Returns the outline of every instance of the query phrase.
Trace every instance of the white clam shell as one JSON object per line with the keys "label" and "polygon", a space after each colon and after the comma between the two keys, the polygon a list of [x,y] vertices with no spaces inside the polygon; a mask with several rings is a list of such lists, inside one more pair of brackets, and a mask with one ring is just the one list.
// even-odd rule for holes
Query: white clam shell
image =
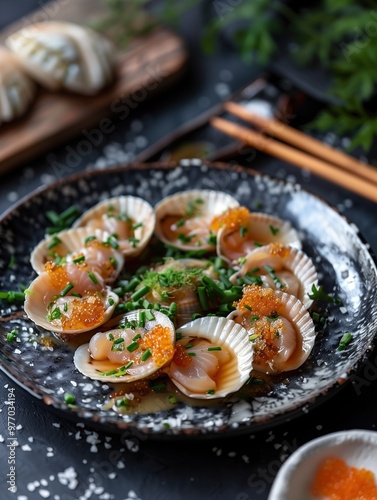
{"label": "white clam shell", "polygon": [[221,346],[226,348],[233,354],[231,362],[226,363],[220,367],[216,390],[214,394],[193,391],[189,389],[178,380],[175,375],[171,364],[168,372],[171,379],[176,386],[181,392],[190,397],[200,399],[211,399],[224,397],[229,394],[238,391],[248,379],[252,367],[253,351],[252,344],[248,338],[247,330],[232,320],[227,318],[217,317],[205,317],[194,320],[184,325],[177,330],[177,333],[182,335],[182,339],[187,338],[196,337],[209,340],[215,346]]}
{"label": "white clam shell", "polygon": [[[95,236],[98,241],[102,242],[106,242],[110,236],[108,232],[97,229],[94,230],[87,227],[80,227],[67,230],[47,237],[38,244],[33,250],[30,257],[30,261],[33,268],[38,274],[44,271],[46,263],[54,260],[51,252],[57,252],[61,257],[68,254],[67,261],[70,261],[69,254],[77,252],[85,248],[85,239]],[[114,281],[117,276],[120,272],[124,264],[124,256],[113,248],[111,254],[114,258],[116,262],[116,268],[110,277],[104,279],[106,283]],[[62,242],[54,246],[55,238],[57,238]],[[100,271],[96,267],[96,263],[94,263],[94,270]]]}
{"label": "white clam shell", "polygon": [[[284,340],[282,350],[285,348],[285,344],[290,344],[291,341],[295,343],[294,349],[287,359],[280,360],[276,358],[260,365],[257,364],[257,351],[255,348],[253,367],[255,370],[273,374],[293,370],[299,368],[308,358],[314,346],[316,336],[315,325],[309,313],[305,308],[301,301],[295,297],[284,292],[270,290],[280,302],[281,306],[278,310],[279,316],[289,321],[293,328],[292,332],[288,331],[288,335],[293,334],[296,338]],[[227,316],[240,324],[246,323],[250,325],[254,324],[246,319],[259,313],[253,309],[250,311],[237,309]],[[251,325],[249,332],[254,333]],[[284,333],[280,333],[284,338]],[[268,369],[265,368],[267,363]],[[254,287],[257,289],[262,287]]]}
{"label": "white clam shell", "polygon": [[7,50],[0,47],[0,124],[4,122],[9,122],[24,114],[32,102],[35,95],[35,86],[33,82],[21,67],[14,54]]}
{"label": "white clam shell", "polygon": [[[111,383],[130,382],[148,377],[164,366],[156,364],[152,356],[145,362],[130,367],[125,374],[120,376],[106,375],[102,375],[100,370],[97,369],[90,354],[89,348],[89,344],[83,344],[75,351],[74,358],[74,364],[79,371],[91,379],[103,381],[107,383]],[[164,327],[168,327],[170,331],[172,344],[174,347],[175,341],[175,330],[173,324],[166,315],[157,311],[153,311],[155,319],[145,322],[145,332],[141,334],[142,338],[149,330],[152,330],[156,325],[160,325]],[[122,323],[129,321],[139,320],[140,311],[146,310],[131,311],[123,316]],[[114,336],[123,331],[119,328],[102,333],[99,335],[105,335],[113,332]]]}
{"label": "white clam shell", "polygon": [[[155,227],[155,214],[152,206],[145,200],[139,197],[128,195],[110,198],[100,202],[90,209],[85,212],[82,216],[75,221],[74,227],[84,227],[86,226],[94,228],[95,221],[106,215],[109,211],[109,207],[113,208],[114,213],[120,214],[124,214],[136,223],[141,223],[143,225],[134,230],[134,237],[139,241],[134,245],[127,239],[118,238],[119,248],[124,256],[133,257],[137,256],[145,249],[153,234]],[[98,229],[106,230],[105,226]]]}
{"label": "white clam shell", "polygon": [[112,44],[100,34],[89,28],[72,23],[55,21],[37,23],[27,26],[12,34],[6,40],[7,46],[15,53],[25,69],[36,81],[51,90],[66,89],[83,94],[95,94],[113,80],[113,58],[114,50]]}
{"label": "white clam shell", "polygon": [[[107,322],[111,317],[120,298],[106,286],[99,275],[94,273],[97,279],[99,292],[97,297],[100,297],[104,307],[104,313],[94,324],[92,323],[88,326],[83,326],[79,328],[65,328],[59,324],[55,324],[47,320],[48,306],[61,292],[61,287],[55,288],[51,285],[48,274],[45,272],[39,275],[31,284],[28,288],[25,299],[24,308],[26,314],[34,323],[49,331],[64,334],[76,334],[92,330]],[[64,301],[74,300],[74,297],[68,295],[60,299],[60,310]],[[88,294],[82,297],[75,300],[88,300]]]}
{"label": "white clam shell", "polygon": [[[179,192],[166,197],[155,206],[156,218],[156,225],[155,232],[158,238],[164,243],[175,247],[182,250],[214,250],[216,246],[207,242],[207,238],[209,234],[209,225],[214,217],[221,214],[229,208],[233,208],[239,205],[238,201],[233,197],[225,192],[210,190],[188,190],[190,191]],[[198,199],[202,200],[202,203],[197,205],[197,215],[187,220],[195,224],[191,232],[196,234],[200,231],[203,231],[203,237],[200,241],[200,246],[195,238],[186,242],[174,239],[173,240],[167,235],[163,224],[164,218],[171,216],[181,218],[187,217],[187,213],[188,207]],[[182,233],[184,232],[182,225]]]}
{"label": "white clam shell", "polygon": [[234,283],[237,277],[242,277],[249,271],[266,264],[271,266],[279,277],[279,270],[288,270],[298,279],[300,286],[298,293],[296,296],[304,305],[307,309],[312,305],[313,300],[309,298],[308,293],[311,293],[313,285],[318,286],[318,278],[315,266],[307,254],[297,248],[289,246],[283,246],[280,254],[275,254],[276,246],[274,243],[257,248],[248,254],[245,261],[240,270],[231,277],[231,281]]}
{"label": "white clam shell", "polygon": [[238,258],[246,256],[249,252],[258,247],[254,243],[265,245],[279,242],[285,245],[289,245],[301,249],[302,245],[300,236],[290,223],[279,218],[264,213],[254,212],[250,212],[248,226],[245,236],[237,240],[237,245],[233,244],[231,248],[229,243],[240,231],[239,226],[235,229],[228,227],[225,225],[219,229],[217,237],[217,255],[229,263],[237,263]]}

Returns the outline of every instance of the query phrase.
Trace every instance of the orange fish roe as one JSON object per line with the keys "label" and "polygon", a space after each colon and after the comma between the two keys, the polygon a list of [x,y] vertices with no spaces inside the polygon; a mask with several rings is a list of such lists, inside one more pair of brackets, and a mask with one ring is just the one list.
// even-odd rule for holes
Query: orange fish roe
{"label": "orange fish roe", "polygon": [[250,211],[245,207],[235,207],[237,208],[232,208],[226,211],[225,213],[218,216],[214,217],[211,224],[210,229],[214,231],[218,231],[220,227],[225,226],[231,229],[236,229],[240,227],[246,227],[248,226]]}
{"label": "orange fish roe", "polygon": [[321,465],[317,471],[311,489],[311,493],[316,496],[330,500],[377,500],[377,485],[376,485],[373,472],[362,468],[349,467],[343,460],[337,457],[328,457]]}
{"label": "orange fish roe", "polygon": [[154,362],[158,366],[162,366],[173,357],[174,353],[174,347],[172,343],[171,334],[169,327],[165,327],[161,325],[156,325],[153,329],[149,330],[144,336],[140,343],[140,347],[144,350],[151,349]]}
{"label": "orange fish roe", "polygon": [[276,341],[280,334],[279,329],[283,328],[283,323],[281,319],[277,319],[273,322],[269,321],[265,316],[252,323],[254,327],[253,335],[258,336],[254,342],[254,355],[256,363],[260,363],[263,361],[267,362],[273,360],[274,356],[279,352],[279,347]]}
{"label": "orange fish roe", "polygon": [[244,287],[243,292],[243,296],[239,301],[234,303],[234,306],[239,310],[249,309],[253,315],[266,316],[270,316],[275,313],[279,314],[282,307],[281,301],[274,293],[273,289],[252,285]]}
{"label": "orange fish roe", "polygon": [[48,274],[50,282],[51,287],[58,289],[60,288],[63,289],[67,285],[69,281],[68,276],[66,269],[62,266],[58,266],[55,262],[47,262],[45,266],[45,270]]}
{"label": "orange fish roe", "polygon": [[[61,324],[64,330],[68,330],[84,328],[95,326],[102,320],[105,312],[103,301],[97,293],[96,295],[75,299],[69,302],[68,312],[63,314],[57,322]],[[55,321],[51,322],[55,324]]]}
{"label": "orange fish roe", "polygon": [[283,258],[288,256],[290,252],[290,248],[287,246],[285,246],[280,243],[271,243],[269,247],[269,252],[270,254],[275,256],[279,256]]}
{"label": "orange fish roe", "polygon": [[175,350],[173,361],[176,365],[184,367],[188,366],[193,362],[192,358],[187,352],[186,348],[181,345],[182,344],[177,344]]}

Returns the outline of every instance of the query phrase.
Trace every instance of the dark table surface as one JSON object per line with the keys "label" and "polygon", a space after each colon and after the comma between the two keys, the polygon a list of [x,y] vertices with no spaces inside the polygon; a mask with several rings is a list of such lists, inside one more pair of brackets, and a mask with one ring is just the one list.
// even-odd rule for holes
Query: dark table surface
{"label": "dark table surface", "polygon": [[[218,499],[235,500],[266,499],[272,483],[281,465],[296,448],[317,436],[344,429],[375,429],[377,412],[375,355],[360,375],[363,380],[362,390],[358,390],[350,383],[325,403],[302,414],[295,420],[254,434],[215,440],[158,442],[138,436],[121,435],[96,431],[82,422],[76,422],[52,411],[22,389],[0,371],[0,388],[1,400],[0,429],[1,497],[20,500],[46,498],[67,500],[80,498],[133,500]],[[187,43],[190,57],[186,75],[175,87],[144,103],[135,110],[127,123],[120,123],[108,137],[75,167],[76,171],[128,163],[148,146],[252,81],[263,71],[254,65],[245,66],[231,47],[223,43],[213,56],[202,56],[198,43],[198,35],[202,21],[201,10],[194,10],[178,30]],[[282,162],[258,155],[252,166],[266,173],[296,181],[331,204],[358,226],[373,250],[377,252],[377,216],[376,205]],[[75,147],[79,137],[35,160],[24,164],[0,179],[0,214],[36,187],[57,181],[52,165],[54,161],[64,162],[68,146]],[[17,494],[9,493],[6,474],[8,454],[6,446],[7,431],[5,406],[10,392],[15,394],[16,421],[17,425],[16,474]],[[0,22],[3,26],[24,15],[43,2],[26,0],[15,2],[0,0]],[[301,76],[306,88],[304,72]],[[334,138],[340,146],[343,141]]]}

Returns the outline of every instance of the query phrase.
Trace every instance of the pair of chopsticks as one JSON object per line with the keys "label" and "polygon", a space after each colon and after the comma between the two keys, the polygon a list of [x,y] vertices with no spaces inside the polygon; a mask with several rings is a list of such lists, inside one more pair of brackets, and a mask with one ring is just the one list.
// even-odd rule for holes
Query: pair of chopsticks
{"label": "pair of chopsticks", "polygon": [[[236,103],[227,101],[224,105],[225,110],[258,128],[261,132],[256,131],[219,117],[212,118],[211,125],[215,128],[234,138],[270,155],[309,171],[347,189],[373,201],[377,203],[377,169],[364,163],[285,124],[275,119],[268,119],[255,115]],[[283,143],[275,139],[282,139]]]}

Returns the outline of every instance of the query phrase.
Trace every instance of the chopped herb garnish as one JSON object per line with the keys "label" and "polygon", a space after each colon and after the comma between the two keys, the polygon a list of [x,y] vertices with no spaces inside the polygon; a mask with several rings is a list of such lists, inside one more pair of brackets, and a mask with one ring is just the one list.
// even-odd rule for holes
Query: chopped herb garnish
{"label": "chopped herb garnish", "polygon": [[242,266],[243,265],[244,265],[247,259],[246,257],[239,257],[238,260],[238,264]]}
{"label": "chopped herb garnish", "polygon": [[68,304],[69,303],[65,302],[63,307],[63,311],[66,312],[68,311]]}
{"label": "chopped herb garnish", "polygon": [[111,297],[109,297],[108,300],[108,302],[110,306],[114,305],[114,303],[115,303],[113,298]]}
{"label": "chopped herb garnish", "polygon": [[215,390],[213,389],[208,390],[206,392],[207,394],[211,394],[211,395],[215,394]]}
{"label": "chopped herb garnish", "polygon": [[197,355],[196,354],[195,352],[190,352],[186,354],[188,354],[188,355],[193,357]]}
{"label": "chopped herb garnish", "polygon": [[345,350],[353,338],[351,334],[351,333],[348,332],[344,334],[340,340],[338,347],[338,351],[340,351]]}
{"label": "chopped herb garnish", "polygon": [[324,291],[322,285],[317,288],[315,284],[313,284],[311,289],[313,293],[308,293],[308,297],[312,300],[320,300],[336,304],[337,305],[341,305],[342,303],[340,299],[329,295]]}
{"label": "chopped herb garnish", "polygon": [[168,398],[168,402],[171,404],[176,404],[178,402],[177,398],[173,395],[169,395]]}
{"label": "chopped herb garnish", "polygon": [[221,351],[222,349],[222,347],[220,346],[212,346],[214,347],[210,347],[209,346],[208,351]]}
{"label": "chopped herb garnish", "polygon": [[252,307],[250,305],[244,304],[244,306],[243,307],[248,310],[251,311],[252,311]]}
{"label": "chopped herb garnish", "polygon": [[190,243],[192,239],[195,235],[193,235],[189,236],[183,233],[179,233],[177,237],[182,243]]}
{"label": "chopped herb garnish", "polygon": [[7,267],[9,268],[7,269],[13,269],[15,262],[15,256],[13,255],[11,255],[9,262]]}
{"label": "chopped herb garnish", "polygon": [[152,311],[148,310],[146,311],[145,312],[145,317],[147,321],[152,321],[156,318],[155,317]]}
{"label": "chopped herb garnish", "polygon": [[165,383],[156,383],[150,382],[150,386],[153,392],[162,392],[166,390],[166,388],[167,388]]}
{"label": "chopped herb garnish", "polygon": [[89,272],[88,275],[91,280],[95,285],[98,284],[98,281],[94,273],[93,272]]}
{"label": "chopped herb garnish", "polygon": [[257,385],[263,385],[265,383],[263,379],[257,378],[252,376],[247,380],[246,385],[254,384]]}
{"label": "chopped herb garnish", "polygon": [[97,239],[97,237],[93,235],[91,236],[86,237],[84,241],[85,245],[86,245],[90,242]]}
{"label": "chopped herb garnish", "polygon": [[217,237],[216,234],[210,233],[209,237],[207,239],[207,243],[210,245],[216,246],[217,241]]}
{"label": "chopped herb garnish", "polygon": [[48,220],[54,225],[47,228],[47,234],[54,234],[60,232],[61,230],[69,228],[77,218],[79,214],[79,212],[76,206],[72,206],[59,214],[52,210],[47,211],[45,215]]}
{"label": "chopped herb garnish", "polygon": [[55,307],[50,314],[47,315],[47,317],[48,321],[52,321],[61,319],[61,312],[59,308],[60,307]]}
{"label": "chopped herb garnish", "polygon": [[85,257],[86,256],[82,255],[78,257],[73,259],[73,263],[77,264],[80,263],[85,262]]}
{"label": "chopped herb garnish", "polygon": [[198,209],[198,205],[200,205],[204,203],[204,200],[200,198],[198,198],[188,203],[188,207],[186,211],[186,215],[190,217],[191,217],[197,214]]}
{"label": "chopped herb garnish", "polygon": [[141,339],[141,335],[139,334],[135,335],[132,339],[133,342],[134,340],[134,342],[139,339]]}
{"label": "chopped herb garnish", "polygon": [[115,235],[110,235],[104,242],[104,243],[110,245],[112,248],[117,249],[119,248],[119,244],[114,236]]}
{"label": "chopped herb garnish", "polygon": [[124,349],[124,340],[122,337],[118,337],[120,338],[114,340],[111,349],[111,351],[123,351]]}
{"label": "chopped herb garnish", "polygon": [[134,231],[139,228],[143,226],[143,224],[144,223],[140,222],[135,224],[132,226],[132,228]]}
{"label": "chopped herb garnish", "polygon": [[277,277],[276,272],[272,267],[266,264],[266,265],[263,266],[270,276],[274,281],[277,288],[285,288],[285,286],[283,282]]}
{"label": "chopped herb garnish", "polygon": [[131,296],[131,300],[136,301],[140,299],[144,296],[151,290],[149,286],[144,285],[138,290],[134,292]]}
{"label": "chopped herb garnish", "polygon": [[183,218],[180,219],[175,223],[176,227],[181,227],[185,224],[186,220]]}
{"label": "chopped herb garnish", "polygon": [[127,350],[130,352],[132,352],[139,348],[139,346],[138,342],[133,342],[127,346]]}
{"label": "chopped herb garnish", "polygon": [[74,405],[76,401],[74,395],[70,393],[65,393],[64,396],[64,400],[66,404],[70,405]]}
{"label": "chopped herb garnish", "polygon": [[55,236],[54,236],[49,244],[48,243],[47,249],[49,250],[57,246],[61,243],[61,239],[59,237]]}
{"label": "chopped herb garnish", "polygon": [[74,284],[70,282],[69,282],[61,292],[60,295],[62,297],[66,296],[72,289],[73,287],[74,289]]}
{"label": "chopped herb garnish", "polygon": [[182,339],[183,337],[181,332],[176,332],[176,341],[178,341]]}
{"label": "chopped herb garnish", "polygon": [[133,248],[136,248],[138,243],[140,242],[140,239],[138,239],[134,237],[130,237],[129,239],[128,237],[128,240],[132,245]]}
{"label": "chopped herb garnish", "polygon": [[274,234],[274,236],[278,234],[280,230],[279,228],[272,226],[274,225],[269,225],[269,228],[272,234],[273,236]]}
{"label": "chopped herb garnish", "polygon": [[110,332],[107,336],[110,341],[114,340],[114,335],[111,333]]}
{"label": "chopped herb garnish", "polygon": [[253,342],[258,339],[258,337],[261,335],[259,334],[253,334],[249,336],[249,341]]}
{"label": "chopped herb garnish", "polygon": [[117,267],[117,263],[115,258],[113,257],[109,257],[109,261],[112,266],[116,268]]}
{"label": "chopped herb garnish", "polygon": [[120,408],[125,407],[125,408],[129,408],[130,404],[130,400],[128,398],[124,397],[121,398],[116,400],[116,407]]}
{"label": "chopped herb garnish", "polygon": [[25,295],[26,291],[25,289],[25,293],[21,292],[11,291],[0,291],[0,299],[6,300],[10,303],[12,303],[16,301],[24,301],[25,299]]}
{"label": "chopped herb garnish", "polygon": [[6,340],[7,342],[11,342],[15,340],[18,334],[18,330],[16,329],[12,329],[11,331],[7,333]]}
{"label": "chopped herb garnish", "polygon": [[77,297],[78,298],[82,298],[82,295],[79,293],[75,292],[71,292],[71,296]]}
{"label": "chopped herb garnish", "polygon": [[151,355],[152,357],[152,353],[151,349],[147,349],[143,354],[141,357],[141,361],[143,361],[143,362],[147,360]]}
{"label": "chopped herb garnish", "polygon": [[244,238],[248,230],[248,228],[244,226],[240,226],[240,234],[241,238]]}
{"label": "chopped herb garnish", "polygon": [[139,319],[138,326],[142,328],[144,328],[146,320],[145,311],[140,311],[139,314]]}

